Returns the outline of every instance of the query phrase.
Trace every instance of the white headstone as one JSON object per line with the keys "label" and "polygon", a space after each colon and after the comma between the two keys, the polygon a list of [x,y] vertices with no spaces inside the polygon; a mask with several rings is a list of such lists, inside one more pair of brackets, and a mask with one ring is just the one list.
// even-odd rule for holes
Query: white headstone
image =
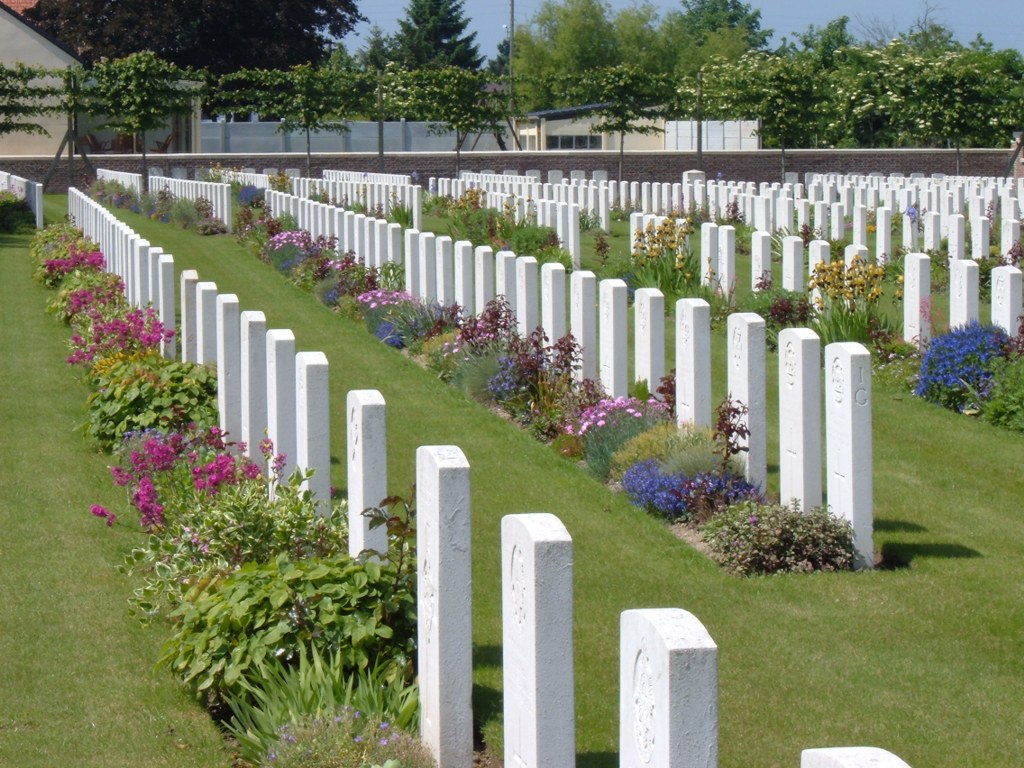
{"label": "white headstone", "polygon": [[719,248],[717,272],[716,278],[713,282],[718,292],[725,296],[733,296],[736,286],[736,276],[735,241],[736,229],[731,225],[724,225],[719,227]]}
{"label": "white headstone", "polygon": [[523,768],[571,768],[576,765],[573,646],[573,553],[571,537],[559,519],[548,513],[508,515],[502,519],[502,594],[504,731],[505,765]]}
{"label": "white headstone", "polygon": [[181,360],[191,362],[197,362],[198,358],[197,337],[198,322],[197,289],[199,279],[197,270],[183,270],[180,275],[181,314],[180,325],[180,338]]}
{"label": "white headstone", "polygon": [[[159,318],[165,330],[175,330],[175,299],[174,258],[169,254],[160,254],[158,258],[158,304]],[[173,336],[169,339],[161,340],[161,353],[165,359],[171,360],[175,358],[176,341]]]}
{"label": "white headstone", "polygon": [[475,314],[481,313],[489,302],[495,298],[495,260],[492,248],[488,246],[476,246],[474,254],[475,264]]}
{"label": "white headstone", "polygon": [[515,299],[515,310],[519,334],[524,338],[530,335],[539,324],[538,263],[536,258],[532,256],[525,256],[516,258],[515,269],[516,284]]}
{"label": "white headstone", "polygon": [[623,768],[716,768],[718,753],[718,679],[717,646],[699,620],[686,610],[667,608],[623,611],[620,620],[620,702],[619,765]]}
{"label": "white headstone", "polygon": [[874,561],[873,534],[873,458],[871,398],[871,355],[864,346],[854,341],[828,344],[825,350],[825,399],[827,454],[827,500],[832,514],[849,521],[853,527],[854,547],[854,568],[872,568]]}
{"label": "white headstone", "polygon": [[802,292],[804,287],[803,244],[802,238],[798,236],[786,236],[783,240],[782,275],[782,288],[787,291]]}
{"label": "white headstone", "polygon": [[718,225],[710,222],[704,222],[701,226],[701,285],[710,286],[715,278],[718,267],[717,261],[719,252]]}
{"label": "white headstone", "polygon": [[678,424],[689,423],[701,426],[710,426],[712,422],[710,319],[710,305],[703,299],[687,298],[678,300],[676,304],[676,415]]}
{"label": "white headstone", "polygon": [[331,500],[330,462],[330,422],[328,361],[323,352],[297,352],[295,357],[296,449],[296,464],[301,470],[314,470],[314,475],[303,482],[303,487],[311,491],[315,496],[318,515],[329,515]]}
{"label": "white headstone", "polygon": [[800,768],[911,768],[908,764],[897,756],[886,750],[873,747],[841,747],[837,748],[819,748],[802,750]]}
{"label": "white headstone", "polygon": [[216,297],[217,323],[217,381],[219,425],[232,442],[242,440],[241,415],[241,356],[240,333],[240,310],[238,297],[234,294],[223,294]]}
{"label": "white headstone", "polygon": [[448,235],[437,236],[435,244],[436,274],[436,296],[439,303],[443,306],[449,306],[455,302],[455,274],[454,269],[453,246],[452,239]]}
{"label": "white headstone", "polygon": [[551,262],[541,265],[541,323],[550,343],[554,343],[566,335],[566,274],[564,266],[557,262]]}
{"label": "white headstone", "polygon": [[610,398],[624,397],[628,394],[627,295],[627,284],[622,279],[607,279],[601,281],[599,286],[600,298],[599,316],[600,320],[600,381]]}
{"label": "white headstone", "polygon": [[821,402],[820,339],[812,330],[804,328],[786,328],[779,332],[778,341],[779,372],[780,496],[784,504],[795,497],[805,512],[822,505]]}
{"label": "white headstone", "polygon": [[991,275],[992,287],[991,322],[1001,327],[1012,337],[1018,335],[1021,323],[1022,303],[1022,271],[1014,266],[1001,266],[993,269]]}
{"label": "white headstone", "polygon": [[378,390],[350,390],[347,395],[347,453],[349,553],[354,558],[367,549],[383,554],[388,552],[387,528],[382,525],[371,529],[369,519],[362,514],[365,509],[378,506],[387,496],[387,445],[385,400]]}
{"label": "white headstone", "polygon": [[979,266],[973,259],[950,260],[949,267],[950,291],[949,324],[950,329],[964,326],[979,319]]}
{"label": "white headstone", "polygon": [[295,367],[296,345],[293,331],[286,329],[270,329],[266,335],[267,382],[267,415],[268,437],[272,441],[274,454],[284,456],[282,475],[286,480],[296,468],[296,413],[295,386],[296,382]]}
{"label": "white headstone", "polygon": [[747,407],[747,413],[740,419],[749,432],[747,438],[739,442],[748,449],[742,454],[747,481],[764,489],[767,475],[767,422],[766,399],[766,352],[765,321],[755,313],[734,313],[728,316],[728,382],[727,389],[729,398]]}
{"label": "white headstone", "polygon": [[764,231],[756,231],[752,234],[751,251],[751,286],[753,291],[759,291],[763,285],[770,284],[771,280],[771,234]]}
{"label": "white headstone", "polygon": [[665,372],[665,342],[664,295],[656,288],[641,288],[636,290],[634,298],[634,345],[635,351],[634,382],[646,381],[649,393],[655,393]]}
{"label": "white headstone", "polygon": [[570,276],[570,331],[581,350],[578,378],[595,380],[597,376],[598,348],[598,333],[596,296],[597,292],[597,282],[595,274],[589,271],[573,271]]}
{"label": "white headstone", "polygon": [[206,365],[215,365],[217,357],[217,309],[216,305],[217,293],[216,283],[205,281],[196,284],[197,331],[196,338],[197,355],[196,362]]}
{"label": "white headstone", "polygon": [[420,734],[440,768],[465,768],[472,764],[473,737],[472,726],[472,585],[470,521],[470,484],[469,465],[462,451],[454,446],[422,446],[417,449],[416,488],[417,527],[417,647],[421,710]]}
{"label": "white headstone", "polygon": [[474,256],[472,243],[468,239],[455,242],[453,255],[454,269],[454,284],[455,294],[454,301],[461,307],[463,317],[469,317],[476,314],[474,299],[475,290],[474,281]]}
{"label": "white headstone", "polygon": [[267,408],[267,363],[266,318],[262,311],[243,311],[240,315],[240,363],[241,427],[240,440],[246,444],[246,455],[266,472],[267,465],[259,448],[268,427]]}
{"label": "white headstone", "polygon": [[930,256],[918,253],[906,254],[904,265],[904,332],[903,337],[906,342],[924,346],[931,337],[932,304],[930,276]]}

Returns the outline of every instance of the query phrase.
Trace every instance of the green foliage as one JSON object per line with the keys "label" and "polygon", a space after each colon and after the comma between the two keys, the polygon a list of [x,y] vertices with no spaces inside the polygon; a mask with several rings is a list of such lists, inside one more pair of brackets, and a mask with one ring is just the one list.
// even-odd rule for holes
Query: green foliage
{"label": "green foliage", "polygon": [[301,488],[305,478],[300,472],[276,484],[273,496],[268,491],[268,482],[264,477],[223,485],[213,495],[193,486],[190,466],[185,468],[184,476],[162,483],[162,489],[172,485],[164,495],[165,526],[148,535],[145,545],[133,548],[126,557],[121,570],[141,580],[129,600],[131,610],[144,624],[177,609],[192,586],[229,573],[248,563],[265,563],[282,554],[294,559],[335,556],[347,550],[347,508],[343,502],[334,504],[329,515],[321,515],[310,492]]}
{"label": "green foliage", "polygon": [[729,507],[726,511],[713,516],[702,531],[702,538],[712,558],[730,572],[740,575],[847,570],[851,566],[853,551],[853,536],[850,524],[820,508],[804,513],[797,502],[785,505],[748,501]]}
{"label": "green foliage", "polygon": [[45,128],[31,120],[53,112],[52,106],[48,103],[55,92],[52,83],[47,81],[48,72],[42,68],[29,66],[21,62],[9,64],[0,61],[0,136],[17,132],[35,134],[46,134]]}
{"label": "green foliage", "polygon": [[227,697],[226,702],[233,714],[225,726],[238,743],[241,757],[256,765],[281,743],[282,734],[292,732],[315,719],[329,720],[356,711],[367,721],[386,722],[389,728],[414,734],[418,731],[419,708],[418,685],[406,684],[400,674],[396,676],[394,667],[374,667],[344,676],[339,653],[324,656],[314,648],[308,658],[302,654],[297,665],[284,665],[275,658],[268,658],[252,667],[240,681],[240,691]]}
{"label": "green foliage", "polygon": [[989,386],[987,396],[981,403],[981,416],[983,420],[998,426],[1024,433],[1024,357],[1016,356],[1009,358],[997,358],[992,361],[991,366],[992,377]]}
{"label": "green foliage", "polygon": [[361,768],[434,768],[436,764],[425,745],[407,733],[376,717],[365,717],[355,708],[347,708],[334,718],[320,719],[308,719],[294,728],[288,727],[282,737],[282,742],[262,764],[266,768],[334,768],[354,766]]}
{"label": "green foliage", "polygon": [[29,253],[33,267],[33,277],[43,283],[46,274],[45,262],[52,259],[65,258],[72,252],[94,252],[99,250],[99,246],[94,242],[86,238],[81,230],[68,221],[63,221],[50,224],[35,233],[29,246]]}
{"label": "green foliage", "polygon": [[154,352],[105,359],[93,367],[91,374],[92,392],[87,399],[88,417],[85,427],[86,433],[106,450],[120,442],[126,432],[157,428],[168,429],[189,424],[210,425],[218,423],[216,376],[209,368],[192,363],[167,360]]}
{"label": "green foliage", "polygon": [[284,66],[325,59],[330,48],[362,19],[354,0],[248,0],[244,3],[208,3],[191,0],[162,4],[133,0],[112,4],[107,0],[80,0],[72,6],[62,0],[40,0],[25,11],[26,15],[62,42],[93,60],[103,57],[116,58],[141,50],[150,50],[180,66],[207,69],[218,74],[255,66],[270,60]]}
{"label": "green foliage", "polygon": [[464,13],[462,0],[409,0],[404,18],[398,20],[399,29],[391,39],[391,59],[408,70],[454,67],[466,70],[479,70],[483,62],[475,40],[476,32],[465,34],[469,22]]}
{"label": "green foliage", "polygon": [[716,446],[711,429],[688,424],[659,423],[629,440],[612,455],[610,473],[611,479],[619,479],[629,467],[646,460],[655,460],[667,474],[679,474],[692,478],[699,474],[716,471],[721,464],[715,452]]}
{"label": "green foliage", "polygon": [[115,60],[101,59],[92,70],[94,85],[93,94],[98,101],[93,108],[108,117],[106,125],[131,133],[144,132],[164,127],[169,116],[176,114],[190,114],[203,89],[201,73],[174,65],[161,59],[150,51],[140,51]]}
{"label": "green foliage", "polygon": [[172,616],[176,626],[175,635],[166,643],[161,661],[199,693],[208,692],[219,696],[237,689],[243,674],[268,658],[276,657],[284,662],[298,664],[298,657],[314,648],[322,655],[336,655],[345,676],[390,661],[404,668],[411,659],[415,638],[415,599],[411,574],[389,562],[359,561],[343,555],[294,561],[285,554],[266,564],[249,563],[229,576],[197,584]]}
{"label": "green foliage", "polygon": [[280,119],[279,132],[303,131],[306,136],[307,177],[310,173],[311,154],[310,133],[316,131],[346,132],[348,128],[343,121],[352,117],[366,107],[370,91],[369,81],[357,73],[330,67],[316,67],[308,63],[296,65],[287,70],[247,69],[223,76],[220,80],[216,100],[221,107],[229,111],[251,111],[266,115],[274,115]]}
{"label": "green foliage", "polygon": [[5,190],[0,190],[0,233],[27,233],[35,230],[35,216],[25,200],[18,197],[13,193]]}

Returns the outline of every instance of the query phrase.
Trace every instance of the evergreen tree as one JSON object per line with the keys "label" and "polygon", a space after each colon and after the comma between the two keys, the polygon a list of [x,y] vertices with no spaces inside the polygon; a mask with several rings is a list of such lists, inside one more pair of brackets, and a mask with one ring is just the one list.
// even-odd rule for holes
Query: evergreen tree
{"label": "evergreen tree", "polygon": [[476,33],[464,34],[469,21],[464,17],[462,0],[410,0],[406,13],[406,18],[399,21],[399,29],[393,38],[393,53],[396,61],[410,70],[441,68],[451,66],[476,71],[482,66],[483,59],[475,42]]}

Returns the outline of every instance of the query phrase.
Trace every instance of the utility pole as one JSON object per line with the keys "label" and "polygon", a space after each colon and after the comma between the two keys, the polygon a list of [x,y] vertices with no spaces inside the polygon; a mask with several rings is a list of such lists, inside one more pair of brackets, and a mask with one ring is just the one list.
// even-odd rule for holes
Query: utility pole
{"label": "utility pole", "polygon": [[703,159],[703,71],[699,70],[697,74],[696,110],[697,132],[697,166],[698,170],[704,170]]}

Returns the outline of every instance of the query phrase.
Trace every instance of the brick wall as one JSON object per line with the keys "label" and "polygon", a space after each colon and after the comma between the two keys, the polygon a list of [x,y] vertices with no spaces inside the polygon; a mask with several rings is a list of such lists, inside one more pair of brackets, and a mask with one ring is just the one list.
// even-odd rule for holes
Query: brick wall
{"label": "brick wall", "polygon": [[[787,153],[787,170],[801,174],[808,172],[955,174],[956,166],[955,150],[792,150]],[[472,171],[513,169],[521,173],[529,169],[550,170],[605,170],[613,180],[617,175],[618,153],[597,151],[549,152],[462,152],[462,169]],[[723,179],[773,182],[781,179],[780,153],[775,149],[746,152],[704,152],[704,167],[710,179],[720,174]],[[300,153],[256,155],[159,154],[150,156],[150,162],[169,174],[175,165],[187,168],[192,179],[196,170],[218,163],[226,167],[283,168],[305,168],[305,155]],[[682,173],[696,167],[695,152],[626,152],[623,177],[628,180],[670,182],[678,181]],[[384,156],[384,173],[418,173],[425,184],[429,176],[455,176],[455,153],[395,153]],[[972,176],[1003,176],[1011,156],[1011,150],[962,150],[960,174]],[[375,172],[380,170],[377,155],[365,153],[315,154],[312,159],[312,176],[319,176],[324,168]],[[0,169],[41,182],[52,162],[52,157],[0,157]],[[114,170],[140,172],[141,157],[128,155],[92,155],[93,165]],[[47,192],[63,192],[68,188],[67,159],[62,159],[48,186]],[[79,157],[75,159],[77,187],[88,183],[89,175]],[[1014,168],[1016,176],[1024,176],[1024,156]]]}

